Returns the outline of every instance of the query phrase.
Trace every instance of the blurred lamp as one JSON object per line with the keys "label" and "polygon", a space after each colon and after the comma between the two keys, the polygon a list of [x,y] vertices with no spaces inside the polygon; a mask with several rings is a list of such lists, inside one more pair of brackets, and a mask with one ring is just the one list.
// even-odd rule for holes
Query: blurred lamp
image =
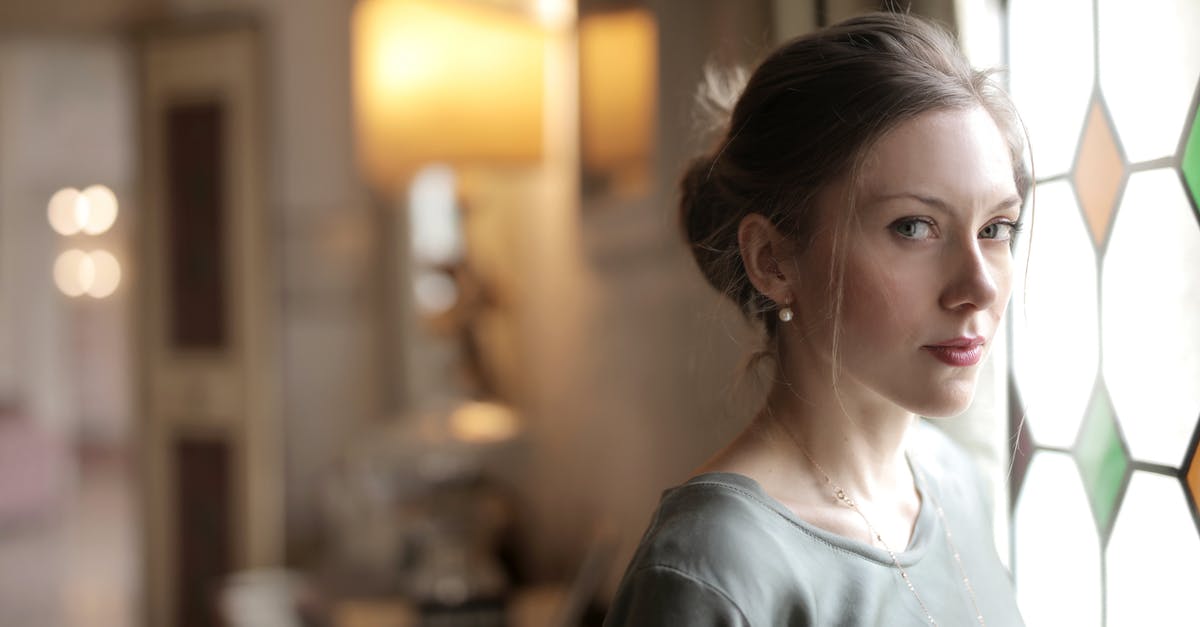
{"label": "blurred lamp", "polygon": [[461,404],[452,411],[449,418],[450,433],[459,441],[474,444],[488,444],[504,442],[518,435],[521,427],[517,415],[509,406],[494,402],[469,401]]}
{"label": "blurred lamp", "polygon": [[369,182],[380,189],[397,190],[425,163],[442,162],[455,166],[475,164],[520,163],[541,159],[545,32],[526,15],[476,3],[448,0],[363,0],[356,5],[352,19],[354,103],[359,162]]}
{"label": "blurred lamp", "polygon": [[569,26],[575,20],[575,0],[536,0],[536,13],[543,25],[549,28],[561,28]]}
{"label": "blurred lamp", "polygon": [[634,8],[585,15],[580,21],[579,32],[581,142],[584,170],[590,174],[622,175],[630,170],[646,170],[651,156],[657,111],[658,58],[657,47],[657,30],[654,18],[649,10]]}

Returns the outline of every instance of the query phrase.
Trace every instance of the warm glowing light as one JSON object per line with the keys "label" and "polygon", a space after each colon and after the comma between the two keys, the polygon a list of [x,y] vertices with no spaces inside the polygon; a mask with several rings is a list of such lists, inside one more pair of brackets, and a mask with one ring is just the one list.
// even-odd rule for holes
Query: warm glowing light
{"label": "warm glowing light", "polygon": [[88,286],[83,275],[84,261],[89,258],[86,252],[76,249],[71,249],[59,255],[54,266],[54,279],[57,286],[64,294],[70,297],[77,297],[86,292]]}
{"label": "warm glowing light", "polygon": [[82,191],[81,198],[86,198],[88,205],[87,218],[78,222],[84,232],[91,235],[98,235],[108,230],[116,220],[118,212],[118,202],[114,193],[107,187],[103,185],[93,185]]}
{"label": "warm glowing light", "polygon": [[589,169],[607,171],[624,167],[643,165],[650,155],[657,111],[657,32],[654,19],[649,10],[633,9],[586,16],[580,23],[580,70],[581,128],[584,163]]}
{"label": "warm glowing light", "polygon": [[75,297],[87,294],[95,298],[104,298],[112,294],[120,284],[121,272],[119,263],[111,253],[103,250],[98,250],[88,253],[74,248],[59,255],[54,266],[54,278],[57,286],[66,296]]}
{"label": "warm glowing light", "polygon": [[90,200],[87,196],[80,194],[75,197],[73,209],[73,215],[75,223],[81,230],[87,225],[90,219],[91,211],[91,204]]}
{"label": "warm glowing light", "polygon": [[94,298],[104,298],[114,293],[121,281],[121,271],[119,263],[113,255],[103,250],[92,251],[88,257],[91,267],[92,280],[87,289],[87,293]]}
{"label": "warm glowing light", "polygon": [[90,291],[95,284],[96,274],[96,266],[95,261],[90,254],[85,254],[79,261],[77,268],[77,272],[79,283],[84,289],[85,292]]}
{"label": "warm glowing light", "polygon": [[542,101],[546,34],[535,21],[499,9],[465,3],[424,0],[363,0],[356,5],[352,22],[355,114],[360,162],[370,181],[389,189],[406,181],[423,164],[439,161],[457,165],[467,162],[512,162],[539,159],[542,151]]}
{"label": "warm glowing light", "polygon": [[467,402],[454,410],[450,417],[450,429],[455,438],[465,442],[476,443],[494,443],[512,439],[519,431],[519,423],[516,415],[510,407],[501,404],[488,402]]}
{"label": "warm glowing light", "polygon": [[82,191],[69,187],[58,190],[51,198],[48,204],[48,219],[53,229],[61,235],[70,236],[82,232],[91,235],[102,234],[114,225],[118,212],[118,202],[114,193],[105,185],[93,185]]}
{"label": "warm glowing light", "polygon": [[536,9],[539,20],[546,26],[552,28],[561,28],[570,25],[575,17],[575,8],[573,3],[568,0],[537,0]]}
{"label": "warm glowing light", "polygon": [[59,190],[53,194],[48,204],[47,212],[49,223],[56,232],[64,236],[74,235],[80,231],[81,225],[76,216],[76,208],[77,202],[81,197],[80,192],[74,188],[68,187]]}

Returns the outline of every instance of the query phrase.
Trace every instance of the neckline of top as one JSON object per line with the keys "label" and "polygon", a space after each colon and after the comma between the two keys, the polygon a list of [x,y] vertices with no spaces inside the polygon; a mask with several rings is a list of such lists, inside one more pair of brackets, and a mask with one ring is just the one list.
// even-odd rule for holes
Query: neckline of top
{"label": "neckline of top", "polygon": [[[755,479],[737,472],[715,471],[696,475],[683,484],[671,490],[672,493],[689,486],[715,484],[749,493],[759,503],[785,519],[804,533],[837,549],[843,550],[884,566],[895,567],[892,558],[886,549],[821,528],[799,517],[790,509],[765,491]],[[932,544],[931,540],[937,537],[939,522],[929,497],[929,489],[911,457],[907,456],[920,499],[920,505],[910,542],[904,550],[895,552],[896,561],[902,566],[907,568],[919,562]]]}

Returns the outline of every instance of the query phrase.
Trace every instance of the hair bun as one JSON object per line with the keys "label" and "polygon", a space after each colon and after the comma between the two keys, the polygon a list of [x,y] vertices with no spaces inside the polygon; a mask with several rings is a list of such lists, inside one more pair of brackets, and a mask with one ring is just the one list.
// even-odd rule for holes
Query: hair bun
{"label": "hair bun", "polygon": [[738,212],[730,210],[721,187],[721,169],[713,154],[707,154],[692,160],[680,180],[681,197],[679,207],[680,225],[694,259],[708,282],[719,291],[728,293],[740,304],[746,295],[730,293],[730,289],[742,273],[740,256],[738,252],[736,223],[741,217]]}
{"label": "hair bun", "polygon": [[749,75],[745,68],[738,66],[724,67],[714,62],[709,62],[704,66],[703,77],[696,90],[695,96],[696,110],[696,121],[703,134],[713,136],[722,134],[728,126],[733,111],[748,82]]}

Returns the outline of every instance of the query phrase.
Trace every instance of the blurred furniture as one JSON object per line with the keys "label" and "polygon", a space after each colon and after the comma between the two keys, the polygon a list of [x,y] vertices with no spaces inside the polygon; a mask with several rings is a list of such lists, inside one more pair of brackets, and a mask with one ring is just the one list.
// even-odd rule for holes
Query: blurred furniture
{"label": "blurred furniture", "polygon": [[157,627],[206,627],[219,623],[214,615],[223,578],[232,572],[282,563],[284,531],[283,444],[279,390],[282,352],[277,348],[279,316],[275,245],[266,203],[265,90],[260,32],[252,19],[234,17],[150,27],[139,33],[143,191],[139,253],[138,396],[142,401],[139,435],[144,481],[147,624]]}

